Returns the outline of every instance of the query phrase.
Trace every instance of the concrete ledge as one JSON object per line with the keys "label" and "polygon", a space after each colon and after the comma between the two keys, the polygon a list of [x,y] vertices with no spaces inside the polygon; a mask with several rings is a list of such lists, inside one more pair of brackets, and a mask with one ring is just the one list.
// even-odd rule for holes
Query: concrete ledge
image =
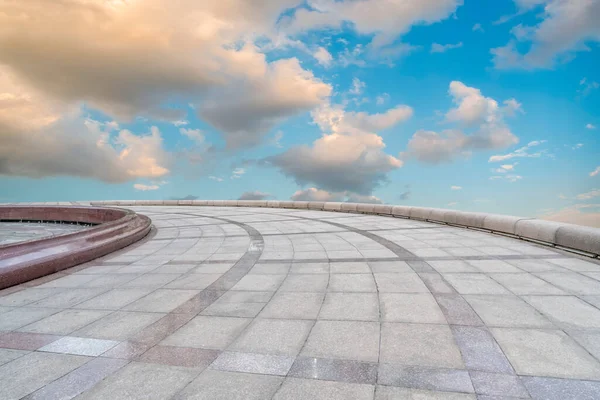
{"label": "concrete ledge", "polygon": [[[147,235],[151,228],[151,220],[130,210],[115,208],[43,206],[0,206],[0,220],[30,220],[76,222],[96,224],[95,226],[68,234],[0,246],[0,289],[16,285],[69,268],[105,255],[132,244]],[[135,205],[134,200],[130,204]]]}
{"label": "concrete ledge", "polygon": [[[559,246],[565,249],[584,253],[600,258],[600,229],[575,225],[515,216],[465,212],[445,209],[360,203],[288,201],[241,201],[195,200],[190,204],[204,206],[223,206],[235,203],[242,206],[299,209],[303,209],[386,215],[440,223],[444,223],[456,226],[481,229],[496,233],[511,235],[519,238],[548,244],[554,246]],[[105,202],[90,202],[94,205],[144,205],[153,204],[167,205],[168,201],[147,202],[141,201],[107,201]],[[180,201],[178,205],[188,205]]]}

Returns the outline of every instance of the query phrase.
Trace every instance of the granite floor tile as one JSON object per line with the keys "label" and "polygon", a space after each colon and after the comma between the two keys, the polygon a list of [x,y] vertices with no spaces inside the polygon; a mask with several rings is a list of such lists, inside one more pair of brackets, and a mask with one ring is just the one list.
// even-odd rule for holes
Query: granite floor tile
{"label": "granite floor tile", "polygon": [[473,308],[485,323],[489,326],[521,327],[542,328],[555,328],[555,326],[544,316],[524,301],[515,296],[473,295],[465,295],[464,298]]}
{"label": "granite floor tile", "polygon": [[88,325],[81,329],[72,333],[72,336],[83,337],[89,337],[103,339],[122,341],[126,340],[133,336],[147,326],[162,318],[164,314],[156,313],[126,312],[124,311],[117,311]]}
{"label": "granite floor tile", "polygon": [[59,339],[39,349],[40,351],[88,356],[98,356],[119,344],[117,341],[106,340],[74,337],[67,336]]}
{"label": "granite floor tile", "polygon": [[411,267],[407,262],[403,261],[373,261],[368,263],[373,273],[408,273],[413,271],[415,267]]}
{"label": "granite floor tile", "polygon": [[324,299],[325,293],[307,292],[288,292],[280,291],[272,298],[259,315],[260,318],[304,319],[316,319]]}
{"label": "granite floor tile", "polygon": [[526,296],[522,298],[553,321],[563,329],[600,329],[600,310],[573,296]]}
{"label": "granite floor tile", "polygon": [[506,374],[515,374],[512,366],[491,334],[486,328],[480,327],[458,326],[451,326],[455,340],[461,352],[466,368],[473,370],[492,372]]}
{"label": "granite floor tile", "polygon": [[382,293],[429,293],[429,291],[420,278],[416,273],[374,273],[378,291]]}
{"label": "granite floor tile", "polygon": [[163,273],[154,273],[157,271],[154,271],[151,273],[144,274],[135,278],[120,286],[122,288],[152,288],[154,289],[162,287],[178,278],[181,274],[175,274],[171,273],[167,274]]}
{"label": "granite floor tile", "polygon": [[551,284],[572,294],[581,295],[600,295],[600,282],[588,277],[579,274],[573,273],[545,272],[537,273],[535,275]]}
{"label": "granite floor tile", "polygon": [[269,375],[251,374],[207,369],[182,391],[172,399],[177,400],[257,400],[270,399],[275,393],[281,385],[284,378],[277,376]]}
{"label": "granite floor tile", "polygon": [[345,400],[349,399],[358,400],[372,400],[374,393],[374,386],[372,385],[338,382],[305,379],[293,378],[287,378],[279,390],[273,398],[275,400]]}
{"label": "granite floor tile", "polygon": [[131,341],[133,341],[148,344],[156,344],[189,322],[196,315],[192,314],[178,314],[170,313],[165,315],[155,322],[143,328],[130,337]]}
{"label": "granite floor tile", "polygon": [[124,360],[96,358],[58,379],[41,388],[33,393],[25,397],[24,400],[64,400],[71,399],[83,392],[89,389],[108,376],[126,365],[128,361]]}
{"label": "granite floor tile", "polygon": [[522,381],[534,400],[563,400],[567,399],[588,400],[596,400],[600,391],[600,382],[596,381],[562,379],[538,377],[522,377]]}
{"label": "granite floor tile", "polygon": [[459,260],[441,260],[439,261],[431,260],[427,263],[439,273],[475,273],[479,272],[479,270],[465,261]]}
{"label": "granite floor tile", "polygon": [[460,352],[454,341],[452,333],[447,325],[412,324],[390,323],[382,323],[381,334],[381,347],[380,362],[387,363],[444,368],[464,368]]}
{"label": "granite floor tile", "polygon": [[76,397],[76,399],[129,399],[160,400],[172,397],[196,377],[198,373],[197,369],[136,362],[132,362],[100,382],[89,390]]}
{"label": "granite floor tile", "polygon": [[245,318],[203,316],[198,316],[193,319],[162,341],[161,345],[215,349],[224,349],[233,342],[250,322],[252,320]]}
{"label": "granite floor tile", "polygon": [[59,309],[51,308],[40,308],[20,307],[7,312],[3,313],[0,319],[0,332],[5,331],[9,331],[17,329],[35,322],[61,311]]}
{"label": "granite floor tile", "polygon": [[2,365],[20,357],[21,357],[29,353],[29,351],[24,350],[20,350],[10,349],[0,348],[0,365]]}
{"label": "granite floor tile", "polygon": [[234,343],[229,346],[228,350],[233,351],[288,356],[294,356],[298,354],[302,347],[312,327],[313,322],[308,320],[294,320],[264,319],[260,318],[255,320],[252,324],[247,327]]}
{"label": "granite floor tile", "polygon": [[332,292],[377,292],[377,287],[372,274],[335,274],[330,276],[329,286],[328,290]]}
{"label": "granite floor tile", "polygon": [[435,391],[450,392],[474,393],[474,391],[469,374],[466,370],[456,369],[449,369],[431,368],[412,366],[406,366],[394,364],[384,364],[379,364],[378,383],[384,385]]}
{"label": "granite floor tile", "polygon": [[529,394],[516,375],[507,375],[477,371],[471,371],[470,374],[473,385],[477,394],[495,396],[501,396],[519,398],[529,398]]}
{"label": "granite floor tile", "polygon": [[294,362],[294,357],[286,356],[280,356],[263,354],[232,352],[227,351],[220,354],[210,367],[213,369],[236,372],[240,372],[273,375],[286,376]]}
{"label": "granite floor tile", "polygon": [[375,293],[327,293],[318,317],[319,319],[338,320],[379,321],[379,311],[378,298]]}
{"label": "granite floor tile", "polygon": [[519,295],[566,295],[567,293],[560,289],[528,273],[519,273],[515,274],[490,274],[491,278],[498,282],[514,294]]}
{"label": "granite floor tile", "polygon": [[56,295],[64,291],[64,289],[52,288],[39,288],[29,288],[13,293],[0,297],[0,306],[21,307],[38,301],[48,297],[52,295]]}
{"label": "granite floor tile", "polygon": [[113,289],[74,306],[74,308],[81,309],[113,310],[118,310],[139,299],[149,294],[154,289],[142,288],[131,288],[129,289]]}
{"label": "granite floor tile", "polygon": [[216,302],[239,303],[267,303],[271,299],[275,292],[273,291],[232,291],[225,292]]}
{"label": "granite floor tile", "polygon": [[265,303],[214,303],[199,313],[202,315],[217,316],[232,317],[253,318],[257,316],[265,306]]}
{"label": "granite floor tile", "polygon": [[457,294],[433,294],[438,304],[448,323],[454,325],[480,326],[484,325],[480,318],[463,297]]}
{"label": "granite floor tile", "polygon": [[289,377],[303,378],[353,383],[375,384],[377,377],[377,364],[373,363],[349,360],[328,359],[309,357],[297,357],[288,374]]}
{"label": "granite floor tile", "polygon": [[431,273],[423,272],[425,273],[418,273],[420,278],[429,290],[431,293],[444,294],[456,294],[456,290],[447,282],[443,278],[441,275],[435,272]]}
{"label": "granite floor tile", "polygon": [[600,363],[596,360],[584,349],[567,336],[564,332],[555,330],[514,329],[509,328],[494,328],[490,330],[519,375],[526,375],[582,379],[600,379]]}
{"label": "granite floor tile", "polygon": [[62,336],[35,333],[19,332],[9,332],[7,333],[0,334],[0,348],[22,350],[36,350],[59,339]]}
{"label": "granite floor tile", "polygon": [[321,358],[356,360],[360,361],[377,362],[379,357],[379,323],[373,322],[345,321],[327,321],[321,320],[316,322],[301,353],[302,356]]}
{"label": "granite floor tile", "polygon": [[328,274],[330,268],[328,263],[322,262],[324,263],[293,263],[289,271],[290,274]]}
{"label": "granite floor tile", "polygon": [[435,391],[387,386],[378,386],[376,389],[375,400],[476,400],[476,396],[473,394],[459,393]]}
{"label": "granite floor tile", "polygon": [[280,291],[291,292],[324,292],[327,288],[329,280],[329,276],[324,274],[290,274],[285,279],[280,287]]}
{"label": "granite floor tile", "polygon": [[204,273],[202,274],[187,274],[166,284],[164,287],[166,289],[189,289],[200,290],[205,289],[222,276],[222,274],[212,274]]}
{"label": "granite floor tile", "polygon": [[475,274],[465,273],[461,274],[457,273],[444,274],[444,278],[461,294],[480,294],[503,295],[507,295],[511,294],[502,286],[484,274]]}
{"label": "granite floor tile", "polygon": [[249,274],[281,274],[285,275],[289,272],[291,265],[290,263],[283,263],[281,264],[256,264],[249,272]]}
{"label": "granite floor tile", "polygon": [[369,266],[366,262],[332,262],[330,265],[330,273],[335,274],[372,274],[371,270]]}
{"label": "granite floor tile", "polygon": [[167,313],[174,310],[198,294],[198,290],[168,289],[158,289],[126,306],[124,310],[128,311],[145,312],[158,312]]}
{"label": "granite floor tile", "polygon": [[583,260],[576,258],[557,258],[555,259],[550,259],[544,260],[550,263],[554,264],[566,269],[577,272],[600,272],[600,265],[589,261]]}
{"label": "granite floor tile", "polygon": [[251,274],[243,277],[238,283],[233,286],[232,290],[249,291],[276,291],[284,280],[286,276],[284,275],[262,274]]}
{"label": "granite floor tile", "polygon": [[67,335],[76,330],[84,327],[95,321],[108,315],[111,311],[93,310],[77,310],[71,309],[62,311],[40,320],[34,323],[18,329],[25,332],[63,335]]}
{"label": "granite floor tile", "polygon": [[380,297],[382,321],[389,322],[435,323],[440,324],[446,324],[446,319],[435,299],[431,294],[425,293],[408,294],[406,293],[380,293]]}
{"label": "granite floor tile", "polygon": [[147,363],[152,363],[166,365],[198,368],[203,369],[209,366],[219,355],[219,351],[202,349],[188,347],[160,346],[153,347],[141,355],[137,360]]}
{"label": "granite floor tile", "polygon": [[101,355],[103,357],[132,360],[136,359],[148,350],[153,345],[136,342],[124,341]]}
{"label": "granite floor tile", "polygon": [[64,308],[71,308],[78,304],[107,291],[105,288],[74,288],[45,298],[30,305],[30,306],[35,307]]}
{"label": "granite floor tile", "polygon": [[468,260],[467,263],[475,268],[481,272],[488,273],[520,273],[524,271],[504,261],[500,260]]}
{"label": "granite floor tile", "polygon": [[33,352],[14,360],[0,367],[0,398],[8,400],[13,399],[19,399],[41,388],[80,366],[89,361],[89,357],[49,353]]}

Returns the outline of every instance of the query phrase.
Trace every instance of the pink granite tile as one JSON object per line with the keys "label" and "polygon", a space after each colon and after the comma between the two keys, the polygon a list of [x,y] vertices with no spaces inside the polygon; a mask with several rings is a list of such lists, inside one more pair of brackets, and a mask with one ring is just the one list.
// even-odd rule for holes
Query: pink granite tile
{"label": "pink granite tile", "polygon": [[24,350],[36,350],[61,338],[61,336],[44,334],[17,332],[10,332],[0,335],[0,348],[6,348]]}

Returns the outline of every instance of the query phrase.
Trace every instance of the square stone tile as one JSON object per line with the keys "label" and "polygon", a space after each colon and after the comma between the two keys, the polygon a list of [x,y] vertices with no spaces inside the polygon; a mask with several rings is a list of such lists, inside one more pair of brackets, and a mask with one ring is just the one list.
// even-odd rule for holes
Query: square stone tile
{"label": "square stone tile", "polygon": [[372,400],[374,393],[374,385],[337,382],[292,378],[287,378],[273,399],[274,400],[346,400],[350,399],[357,400]]}
{"label": "square stone tile", "polygon": [[349,320],[372,321],[379,321],[379,307],[377,294],[373,293],[328,293],[319,314],[319,319],[336,320]]}
{"label": "square stone tile", "polygon": [[76,305],[100,294],[106,292],[107,289],[103,288],[82,288],[80,289],[74,288],[45,298],[30,305],[33,307],[67,308],[72,307]]}
{"label": "square stone tile", "polygon": [[150,312],[160,312],[167,313],[172,311],[199,293],[199,291],[197,290],[165,289],[157,289],[146,296],[135,301],[123,308],[127,311]]}
{"label": "square stone tile", "polygon": [[30,324],[49,316],[55,314],[61,310],[53,308],[40,308],[20,307],[4,313],[0,316],[0,331],[11,331]]}
{"label": "square stone tile", "polygon": [[221,274],[212,274],[204,273],[202,274],[187,274],[168,283],[163,287],[166,289],[188,289],[201,290],[206,288],[223,275]]}
{"label": "square stone tile", "polygon": [[429,293],[429,291],[420,278],[416,273],[376,273],[374,274],[377,285],[378,291],[382,293]]}
{"label": "square stone tile", "polygon": [[63,337],[39,349],[39,351],[89,356],[98,356],[119,344],[120,343],[116,341],[74,337]]}
{"label": "square stone tile", "polygon": [[264,308],[258,317],[262,318],[303,319],[316,319],[325,295],[324,293],[308,292],[285,292],[281,291],[276,294]]}
{"label": "square stone tile", "polygon": [[517,267],[522,270],[533,273],[534,272],[564,272],[569,271],[563,268],[551,263],[546,260],[526,259],[518,259],[516,260],[506,260],[506,262]]}
{"label": "square stone tile", "polygon": [[596,380],[600,379],[600,364],[581,347],[561,331],[553,330],[518,329],[508,328],[491,328],[492,333],[519,375],[527,375]]}
{"label": "square stone tile", "polygon": [[579,274],[573,273],[545,272],[537,273],[535,275],[551,284],[568,292],[571,294],[584,295],[600,295],[600,282],[588,277]]}
{"label": "square stone tile", "polygon": [[186,367],[203,369],[209,366],[219,355],[219,351],[186,347],[164,346],[154,346],[140,356],[138,360],[143,362]]}
{"label": "square stone tile", "polygon": [[493,279],[498,282],[513,293],[517,295],[566,295],[567,293],[560,289],[528,273],[519,273],[515,274],[511,273],[506,274],[501,273],[499,274],[490,274],[489,276]]}
{"label": "square stone tile", "polygon": [[154,345],[130,341],[124,341],[101,355],[101,357],[106,357],[118,359],[122,359],[131,360],[136,359],[152,347]]}
{"label": "square stone tile", "polygon": [[475,389],[476,393],[484,395],[512,397],[517,398],[530,398],[529,394],[516,375],[508,375],[477,371],[471,371],[470,374],[473,385]]}
{"label": "square stone tile", "polygon": [[425,293],[381,293],[380,296],[382,321],[391,322],[435,323],[446,324],[446,319],[435,299],[431,294]]}
{"label": "square stone tile", "polygon": [[514,374],[514,371],[510,363],[496,342],[491,334],[486,328],[465,326],[452,326],[451,329],[454,335],[455,340],[461,352],[464,363],[468,369],[506,374]]}
{"label": "square stone tile", "polygon": [[271,299],[275,292],[271,291],[232,291],[225,292],[221,297],[220,296],[216,302],[221,303],[267,303]]}
{"label": "square stone tile", "polygon": [[574,257],[572,258],[565,258],[547,259],[546,261],[550,263],[554,264],[566,269],[577,272],[600,272],[600,265],[596,263],[589,261],[579,259]]}
{"label": "square stone tile", "polygon": [[133,362],[111,375],[77,398],[78,399],[132,399],[159,400],[170,398],[182,389],[190,382],[194,379],[197,374],[197,370],[189,368]]}
{"label": "square stone tile", "polygon": [[368,263],[373,273],[406,273],[413,272],[413,270],[406,261],[377,261],[375,262],[370,262]]}
{"label": "square stone tile", "polygon": [[210,367],[213,369],[236,372],[241,372],[273,375],[286,376],[291,367],[294,362],[294,357],[286,356],[281,356],[261,354],[234,352],[223,352]]}
{"label": "square stone tile", "polygon": [[280,288],[280,291],[293,292],[325,292],[329,280],[329,276],[324,274],[290,274],[285,279]]}
{"label": "square stone tile", "polygon": [[298,357],[293,364],[287,376],[291,377],[353,383],[358,383],[375,384],[377,376],[377,364],[375,363],[348,360],[326,359],[310,357]]}
{"label": "square stone tile", "polygon": [[429,272],[420,272],[418,274],[421,279],[431,293],[448,294],[456,294],[456,290],[447,282],[443,279],[442,275],[441,275],[436,272],[427,273]]}
{"label": "square stone tile", "polygon": [[457,273],[444,274],[444,278],[461,294],[511,294],[506,289],[489,277],[483,274]]}
{"label": "square stone tile", "polygon": [[[81,287],[98,288],[104,288],[106,289],[115,288],[127,283],[139,276],[139,274],[116,274],[99,275],[86,275],[95,277],[96,278],[77,286]],[[85,274],[80,276],[86,276]]]}
{"label": "square stone tile", "polygon": [[234,286],[233,286],[232,290],[249,291],[276,291],[284,280],[286,276],[284,275],[262,274],[250,274],[245,276]]}
{"label": "square stone tile", "polygon": [[330,268],[329,263],[323,262],[317,262],[313,263],[293,263],[289,271],[290,274],[328,274]]}
{"label": "square stone tile", "polygon": [[[474,393],[474,391],[469,374],[466,370],[432,368],[413,366],[405,366],[394,364],[379,364],[378,383],[384,385],[418,389],[430,391],[453,392]],[[434,397],[430,398],[444,400],[453,398],[451,397]],[[420,393],[425,400],[429,398]],[[397,390],[392,393],[398,394]],[[429,391],[424,394],[431,394]],[[418,395],[412,398],[419,398]],[[409,394],[413,395],[412,390]]]}
{"label": "square stone tile", "polygon": [[600,332],[596,332],[592,333],[586,333],[582,332],[570,333],[571,337],[591,354],[595,357],[600,360]]}
{"label": "square stone tile", "polygon": [[81,275],[74,274],[70,275],[67,275],[63,277],[56,279],[38,286],[38,288],[73,288],[81,286],[93,280],[98,279],[98,275]]}
{"label": "square stone tile", "polygon": [[564,329],[600,329],[600,310],[594,307],[574,296],[525,296],[523,299]]}
{"label": "square stone tile", "polygon": [[515,296],[473,295],[465,295],[464,298],[473,308],[485,323],[489,326],[518,327],[547,328],[555,328],[555,326],[544,316],[524,301]]}
{"label": "square stone tile", "polygon": [[257,400],[270,399],[275,393],[280,386],[284,378],[271,375],[264,375],[222,371],[217,370],[207,369],[182,391],[175,396],[173,400]]}
{"label": "square stone tile", "polygon": [[88,325],[81,329],[72,333],[72,336],[83,337],[89,337],[101,339],[116,340],[121,341],[126,340],[133,336],[144,328],[162,318],[165,314],[155,313],[127,312],[121,311],[117,311]]}
{"label": "square stone tile", "polygon": [[480,271],[488,274],[491,273],[519,273],[524,272],[516,267],[504,261],[500,260],[468,260],[467,263],[475,268]]}
{"label": "square stone tile", "polygon": [[270,264],[256,264],[249,272],[249,274],[280,274],[287,275],[290,269],[291,265],[290,263],[286,263],[278,264],[272,263],[274,264],[268,263]]}
{"label": "square stone tile", "polygon": [[480,271],[478,269],[468,264],[464,261],[460,260],[431,260],[427,263],[432,266],[437,272],[442,273],[464,273],[468,272],[475,273]]}
{"label": "square stone tile", "polygon": [[329,286],[328,290],[335,292],[376,292],[377,288],[374,280],[372,274],[335,274],[330,276]]}
{"label": "square stone tile", "polygon": [[56,295],[66,290],[65,289],[51,288],[39,288],[29,288],[13,293],[0,297],[0,306],[21,307],[35,302],[48,297],[52,295]]}
{"label": "square stone tile", "polygon": [[327,321],[321,320],[316,322],[304,347],[301,354],[303,356],[322,358],[329,358],[377,362],[379,357],[379,323],[373,322],[345,321]]}
{"label": "square stone tile", "polygon": [[577,380],[535,377],[522,377],[523,384],[534,399],[555,400],[575,399],[588,400],[592,400],[597,399],[600,388],[600,382],[596,381]]}
{"label": "square stone tile", "polygon": [[464,368],[464,366],[460,352],[454,341],[453,335],[448,326],[444,325],[412,324],[390,323],[382,323],[380,362],[387,363],[444,368]]}
{"label": "square stone tile", "polygon": [[440,294],[436,293],[434,296],[438,304],[448,323],[454,325],[479,326],[485,325],[480,318],[470,305],[465,301],[463,297],[457,294]]}
{"label": "square stone tile", "polygon": [[371,270],[369,266],[366,262],[332,262],[330,265],[330,272],[333,274],[371,274]]}
{"label": "square stone tile", "polygon": [[74,306],[74,308],[83,309],[112,310],[117,310],[149,294],[154,289],[144,288],[132,288],[128,289],[113,289]]}
{"label": "square stone tile", "polygon": [[0,398],[5,399],[19,399],[39,389],[89,361],[88,357],[69,355],[38,352],[31,353],[7,363],[0,367]]}
{"label": "square stone tile", "polygon": [[2,365],[7,363],[13,360],[23,356],[29,353],[29,351],[23,350],[10,349],[6,349],[0,348],[0,365]]}
{"label": "square stone tile", "polygon": [[58,340],[61,336],[34,333],[18,332],[10,332],[6,333],[0,334],[0,348],[23,350],[36,350],[45,345]]}
{"label": "square stone tile", "polygon": [[141,275],[129,281],[121,286],[123,288],[128,287],[132,287],[159,288],[171,282],[180,276],[180,274],[175,274],[171,273],[167,274],[163,273],[154,273],[154,270],[153,273],[149,273]]}
{"label": "square stone tile", "polygon": [[69,309],[57,313],[31,324],[21,328],[18,330],[25,332],[50,334],[67,335],[76,330],[82,328],[99,319],[109,314],[109,311],[93,310],[77,310]]}
{"label": "square stone tile", "polygon": [[259,314],[264,307],[266,303],[237,303],[215,302],[200,313],[202,315],[232,317],[253,318]]}
{"label": "square stone tile", "polygon": [[410,399],[421,400],[476,400],[475,394],[457,393],[426,390],[387,386],[378,386],[376,390],[375,400],[406,400]]}
{"label": "square stone tile", "polygon": [[250,322],[251,320],[247,318],[217,317],[205,316],[199,316],[194,318],[182,327],[166,338],[159,344],[163,345],[215,349],[224,349],[237,337]]}
{"label": "square stone tile", "polygon": [[249,326],[245,330],[233,344],[229,346],[228,350],[245,352],[289,356],[294,356],[298,354],[304,343],[314,322],[306,320],[294,320],[262,319],[257,319]]}

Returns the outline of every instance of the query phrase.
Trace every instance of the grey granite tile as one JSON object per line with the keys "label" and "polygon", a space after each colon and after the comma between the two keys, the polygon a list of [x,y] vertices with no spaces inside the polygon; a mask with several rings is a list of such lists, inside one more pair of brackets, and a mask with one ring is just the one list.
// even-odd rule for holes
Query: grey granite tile
{"label": "grey granite tile", "polygon": [[523,299],[564,329],[600,329],[600,310],[579,299],[574,296],[524,296]]}
{"label": "grey granite tile", "polygon": [[458,369],[444,369],[409,366],[405,366],[394,364],[379,364],[378,384],[428,390],[451,392],[474,393],[474,389],[467,371]]}
{"label": "grey granite tile", "polygon": [[295,319],[316,319],[325,295],[324,293],[310,292],[290,292],[279,291],[275,295],[267,304],[259,315],[260,318]]}
{"label": "grey granite tile", "polygon": [[294,362],[294,357],[250,353],[232,352],[227,351],[220,354],[218,358],[212,363],[211,368],[213,369],[236,372],[241,372],[272,375],[286,376],[291,367]]}
{"label": "grey granite tile", "polygon": [[328,293],[326,296],[319,314],[319,319],[339,320],[379,321],[379,311],[378,298],[375,293],[335,293]]}
{"label": "grey granite tile", "polygon": [[477,394],[497,396],[502,396],[520,398],[529,398],[529,394],[516,375],[508,375],[485,372],[477,371],[471,371],[470,374],[472,383]]}
{"label": "grey granite tile", "polygon": [[290,274],[285,279],[280,288],[280,291],[291,292],[323,292],[326,290],[329,280],[329,276],[324,274]]}
{"label": "grey granite tile", "polygon": [[435,272],[430,273],[426,272],[417,273],[421,279],[431,293],[442,294],[457,294],[456,290],[447,282],[443,278],[439,273]]}
{"label": "grey granite tile", "polygon": [[308,335],[313,324],[313,321],[303,320],[255,319],[253,323],[244,330],[234,343],[229,346],[228,350],[252,353],[279,355],[288,356],[294,356],[298,354]]}
{"label": "grey granite tile", "polygon": [[429,291],[420,278],[416,273],[374,273],[378,291],[382,293],[428,293]]}
{"label": "grey granite tile", "polygon": [[432,295],[428,293],[382,293],[379,295],[381,306],[381,311],[382,321],[389,322],[404,322],[421,323],[446,324],[446,319],[436,301]]}
{"label": "grey granite tile", "polygon": [[115,341],[98,339],[84,338],[65,336],[39,349],[38,351],[79,355],[88,356],[98,356],[119,344],[119,342]]}
{"label": "grey granite tile", "polygon": [[449,324],[457,325],[478,326],[484,325],[480,318],[470,305],[465,301],[463,297],[457,294],[433,294],[441,310]]}
{"label": "grey granite tile", "polygon": [[515,374],[512,366],[491,334],[486,328],[482,328],[463,326],[453,326],[452,329],[455,340],[461,352],[464,363],[467,369],[507,374]]}
{"label": "grey granite tile", "polygon": [[287,378],[273,399],[276,400],[343,400],[351,399],[356,400],[372,400],[374,393],[374,386],[370,385],[340,382],[336,382],[294,378]]}
{"label": "grey granite tile", "polygon": [[474,394],[450,392],[435,391],[387,386],[377,386],[375,396],[375,400],[453,400],[477,400]]}
{"label": "grey granite tile", "polygon": [[563,400],[567,399],[586,400],[598,400],[600,393],[600,382],[596,381],[562,379],[539,377],[522,377],[523,383],[534,400]]}
{"label": "grey granite tile", "polygon": [[514,327],[549,328],[555,328],[555,325],[535,309],[518,297],[514,296],[476,295],[465,295],[464,298],[473,308],[485,323],[489,326]]}
{"label": "grey granite tile", "polygon": [[327,359],[308,357],[297,357],[289,372],[288,376],[299,378],[324,380],[354,383],[359,383],[372,384],[376,383],[377,373],[377,364],[373,363],[348,360]]}
{"label": "grey granite tile", "polygon": [[162,341],[161,345],[215,349],[224,349],[232,343],[250,322],[251,320],[247,318],[219,317],[207,316],[198,316],[193,319]]}

